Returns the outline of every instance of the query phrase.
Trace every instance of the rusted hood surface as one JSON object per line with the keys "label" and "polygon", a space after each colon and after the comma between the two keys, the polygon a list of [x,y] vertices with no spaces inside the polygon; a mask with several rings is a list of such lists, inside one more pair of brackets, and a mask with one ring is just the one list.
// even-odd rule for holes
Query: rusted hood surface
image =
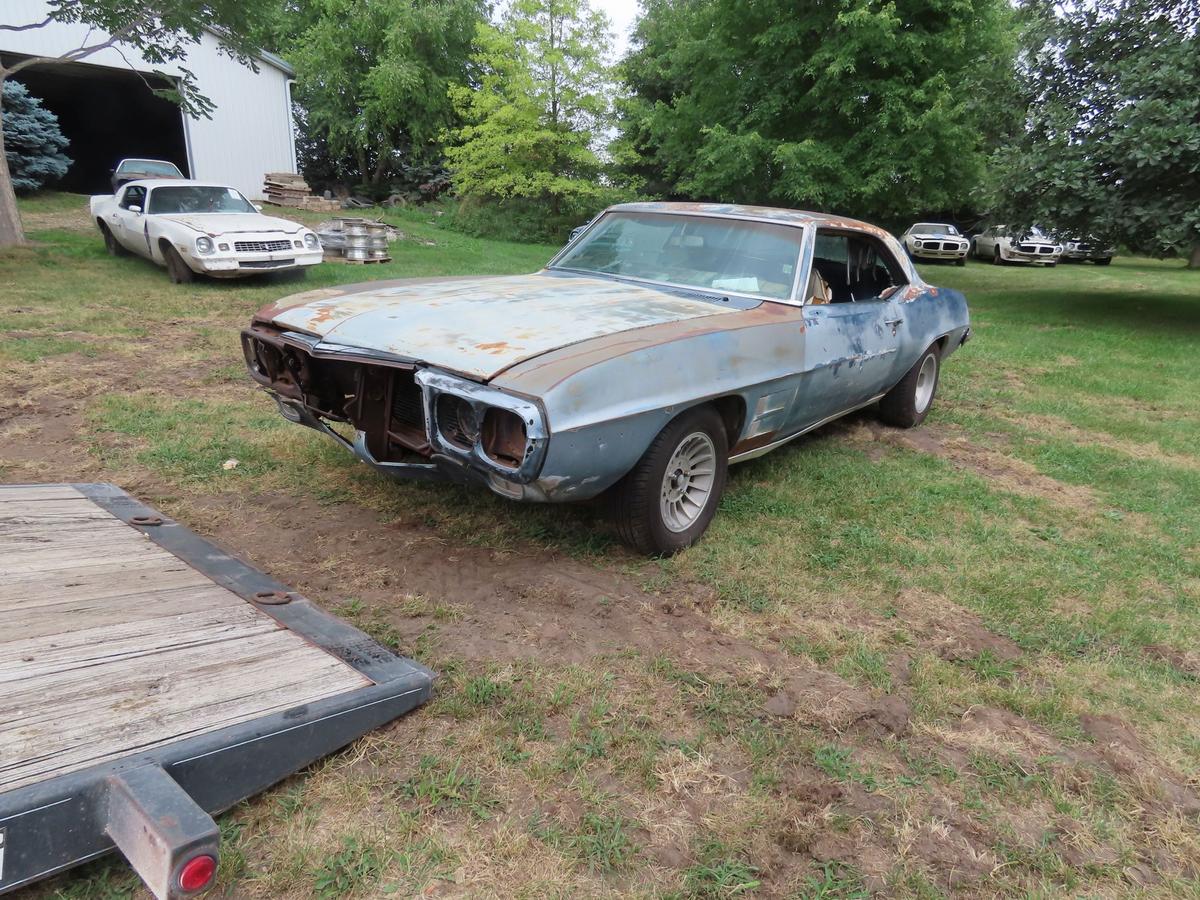
{"label": "rusted hood surface", "polygon": [[153,214],[159,219],[178,223],[197,231],[214,237],[222,234],[255,233],[278,231],[293,234],[302,230],[303,226],[291,221],[275,217],[252,213],[221,213],[181,214]]}
{"label": "rusted hood surface", "polygon": [[315,291],[296,299],[306,301],[288,308],[286,299],[259,314],[280,326],[319,335],[325,342],[395,354],[486,380],[517,363],[561,347],[633,329],[735,312],[718,304],[647,287],[582,276],[565,277],[540,273],[532,275],[385,285],[368,290],[359,285],[343,290]]}

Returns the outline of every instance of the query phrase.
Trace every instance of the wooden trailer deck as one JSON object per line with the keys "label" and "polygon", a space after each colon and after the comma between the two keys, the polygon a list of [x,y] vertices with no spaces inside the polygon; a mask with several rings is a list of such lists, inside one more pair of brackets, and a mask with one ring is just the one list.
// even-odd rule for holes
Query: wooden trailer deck
{"label": "wooden trailer deck", "polygon": [[373,685],[365,675],[195,569],[71,485],[0,486],[0,793],[122,757]]}

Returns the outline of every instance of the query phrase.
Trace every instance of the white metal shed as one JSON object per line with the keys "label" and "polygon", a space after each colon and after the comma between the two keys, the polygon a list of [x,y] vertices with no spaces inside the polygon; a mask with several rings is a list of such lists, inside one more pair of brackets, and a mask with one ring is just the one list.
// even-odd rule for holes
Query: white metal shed
{"label": "white metal shed", "polygon": [[[119,158],[153,156],[155,147],[166,157],[185,155],[186,171],[194,178],[230,184],[251,197],[261,197],[264,173],[297,171],[290,89],[294,71],[281,59],[265,51],[258,55],[257,72],[221,52],[218,37],[206,31],[181,65],[195,74],[200,91],[216,105],[210,119],[191,119],[154,96],[146,81],[153,83],[155,68],[130,47],[106,48],[72,65],[33,66],[15,76],[59,116],[65,134],[72,140],[74,188],[98,193],[97,172],[106,172]],[[83,45],[101,42],[107,36],[82,26],[51,23],[45,27],[17,32],[0,30],[0,53],[6,60],[33,55],[57,56]],[[50,8],[44,0],[0,0],[0,22],[16,25],[38,22],[47,17]],[[159,67],[167,78],[180,75],[180,66]]]}

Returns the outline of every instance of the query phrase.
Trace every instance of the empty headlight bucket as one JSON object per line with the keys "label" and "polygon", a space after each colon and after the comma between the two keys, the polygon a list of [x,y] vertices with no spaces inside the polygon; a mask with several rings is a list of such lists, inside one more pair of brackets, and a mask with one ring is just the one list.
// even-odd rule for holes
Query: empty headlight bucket
{"label": "empty headlight bucket", "polygon": [[212,239],[206,236],[197,237],[195,244],[197,252],[205,255],[210,254],[214,251],[215,247]]}
{"label": "empty headlight bucket", "polygon": [[314,250],[319,248],[319,241],[317,235],[311,232],[304,235],[304,244],[308,249],[312,249]]}
{"label": "empty headlight bucket", "polygon": [[440,394],[436,401],[436,415],[438,430],[445,441],[458,449],[470,451],[480,437],[480,426],[479,417],[471,403],[465,399],[452,394]]}
{"label": "empty headlight bucket", "polygon": [[483,451],[488,458],[499,465],[515,469],[520,467],[526,455],[528,443],[525,423],[520,416],[509,410],[493,407],[487,409],[483,418],[481,434],[481,443]]}

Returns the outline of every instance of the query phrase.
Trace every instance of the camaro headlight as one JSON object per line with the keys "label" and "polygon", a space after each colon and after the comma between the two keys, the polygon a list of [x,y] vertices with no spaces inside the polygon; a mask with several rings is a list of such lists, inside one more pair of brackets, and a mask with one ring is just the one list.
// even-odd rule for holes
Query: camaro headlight
{"label": "camaro headlight", "polygon": [[315,250],[319,248],[319,241],[316,234],[310,232],[304,235],[304,245],[309,249]]}
{"label": "camaro headlight", "polygon": [[214,252],[215,247],[212,239],[206,236],[202,236],[196,239],[195,245],[198,253],[206,255]]}

